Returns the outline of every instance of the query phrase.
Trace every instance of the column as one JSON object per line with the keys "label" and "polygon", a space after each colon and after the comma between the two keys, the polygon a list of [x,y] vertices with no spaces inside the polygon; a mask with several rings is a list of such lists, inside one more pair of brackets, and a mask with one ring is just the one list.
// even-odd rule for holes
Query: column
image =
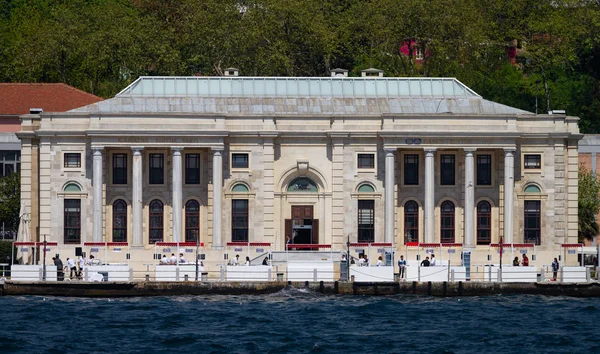
{"label": "column", "polygon": [[475,246],[474,229],[474,187],[475,183],[474,178],[475,178],[474,167],[474,152],[477,150],[473,148],[469,149],[465,148],[465,197],[464,204],[465,208],[464,215],[464,244],[465,248],[472,248]]}
{"label": "column", "polygon": [[173,242],[179,242],[183,240],[182,235],[182,153],[183,147],[172,147],[172,165],[173,169],[172,174],[172,216]]}
{"label": "column", "polygon": [[504,243],[513,243],[513,230],[514,208],[514,156],[515,148],[504,148],[505,155],[504,160]]}
{"label": "column", "polygon": [[429,243],[434,243],[435,233],[435,217],[434,213],[435,207],[434,186],[435,178],[434,172],[435,156],[436,148],[424,148],[425,156],[425,182],[424,221],[424,242]]}
{"label": "column", "polygon": [[221,221],[222,209],[221,203],[222,195],[222,153],[224,149],[223,147],[213,147],[213,176],[212,180],[213,184],[213,247],[218,248],[223,247],[222,236],[222,225]]}
{"label": "column", "polygon": [[394,172],[395,164],[395,155],[396,149],[385,149],[385,191],[384,218],[385,222],[384,235],[384,239],[386,243],[394,243],[394,200],[395,170]]}
{"label": "column", "polygon": [[132,242],[133,246],[142,246],[143,244],[142,216],[143,210],[142,194],[143,182],[143,175],[142,162],[143,158],[142,153],[143,147],[132,147],[133,154],[133,158],[132,199]]}
{"label": "column", "polygon": [[93,156],[93,231],[92,236],[93,242],[103,242],[103,167],[103,157],[102,152],[104,147],[100,146],[92,146]]}

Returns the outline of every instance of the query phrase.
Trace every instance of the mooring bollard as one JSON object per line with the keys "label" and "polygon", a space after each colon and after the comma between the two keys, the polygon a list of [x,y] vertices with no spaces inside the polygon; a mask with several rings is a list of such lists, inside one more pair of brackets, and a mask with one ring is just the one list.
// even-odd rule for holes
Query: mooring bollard
{"label": "mooring bollard", "polygon": [[189,278],[187,273],[186,275],[185,273],[184,277],[184,281],[186,281],[187,282]]}
{"label": "mooring bollard", "polygon": [[207,282],[208,280],[208,272],[202,272],[201,275],[201,281],[203,282]]}

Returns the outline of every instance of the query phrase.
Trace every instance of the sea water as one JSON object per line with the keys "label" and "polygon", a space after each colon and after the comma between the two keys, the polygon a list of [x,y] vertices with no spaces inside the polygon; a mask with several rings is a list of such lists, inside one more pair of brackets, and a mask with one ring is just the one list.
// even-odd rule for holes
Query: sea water
{"label": "sea water", "polygon": [[135,298],[84,298],[27,296],[23,297],[0,297],[0,353],[228,353],[520,353],[600,353],[600,299],[535,296],[502,296],[442,298],[404,295],[379,297],[373,296],[330,296],[292,288],[275,294],[255,296],[191,296]]}

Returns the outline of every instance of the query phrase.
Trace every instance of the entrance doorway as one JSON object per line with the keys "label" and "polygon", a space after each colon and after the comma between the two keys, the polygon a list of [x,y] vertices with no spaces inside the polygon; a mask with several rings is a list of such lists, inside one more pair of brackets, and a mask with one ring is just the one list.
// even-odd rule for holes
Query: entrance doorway
{"label": "entrance doorway", "polygon": [[290,244],[319,244],[319,228],[318,219],[313,219],[313,205],[309,206],[292,206],[292,219],[285,219],[285,229],[286,241]]}

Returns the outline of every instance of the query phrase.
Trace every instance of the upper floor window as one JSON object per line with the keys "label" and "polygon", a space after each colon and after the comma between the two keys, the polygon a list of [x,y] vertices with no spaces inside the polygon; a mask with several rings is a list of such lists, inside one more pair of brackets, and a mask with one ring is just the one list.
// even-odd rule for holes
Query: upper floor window
{"label": "upper floor window", "polygon": [[440,179],[441,177],[440,184],[443,185],[455,185],[455,155],[441,155],[440,164],[441,168]]}
{"label": "upper floor window", "polygon": [[524,157],[524,168],[527,169],[540,169],[541,167],[541,155],[539,154],[525,154]]}
{"label": "upper floor window", "polygon": [[417,154],[405,154],[404,157],[404,185],[418,185],[419,175],[419,159]]}
{"label": "upper floor window", "polygon": [[375,154],[358,154],[357,159],[357,168],[360,169],[374,169],[375,167]]}
{"label": "upper floor window", "polygon": [[249,157],[248,153],[232,153],[231,156],[231,162],[232,168],[237,169],[248,168],[249,166]]}
{"label": "upper floor window", "polygon": [[149,184],[164,184],[164,154],[149,154]]}
{"label": "upper floor window", "polygon": [[441,243],[454,243],[455,239],[455,205],[449,201],[444,201],[441,206],[441,228],[440,232],[441,236]]}
{"label": "upper floor window", "polygon": [[492,159],[491,155],[477,155],[477,185],[492,185],[491,179],[492,173],[491,175],[492,167]]}
{"label": "upper floor window", "polygon": [[64,167],[67,168],[80,168],[81,166],[81,153],[65,153],[64,156]]}
{"label": "upper floor window", "polygon": [[195,153],[196,154],[185,154],[185,184],[200,184],[200,155]]}
{"label": "upper floor window", "polygon": [[20,151],[0,151],[0,176],[9,176],[16,172],[16,173],[20,173],[21,162],[20,161]]}
{"label": "upper floor window", "polygon": [[113,184],[127,184],[127,154],[123,153],[114,153],[113,156]]}
{"label": "upper floor window", "polygon": [[311,179],[304,177],[300,177],[295,179],[288,185],[288,192],[317,192],[318,190],[317,185]]}

